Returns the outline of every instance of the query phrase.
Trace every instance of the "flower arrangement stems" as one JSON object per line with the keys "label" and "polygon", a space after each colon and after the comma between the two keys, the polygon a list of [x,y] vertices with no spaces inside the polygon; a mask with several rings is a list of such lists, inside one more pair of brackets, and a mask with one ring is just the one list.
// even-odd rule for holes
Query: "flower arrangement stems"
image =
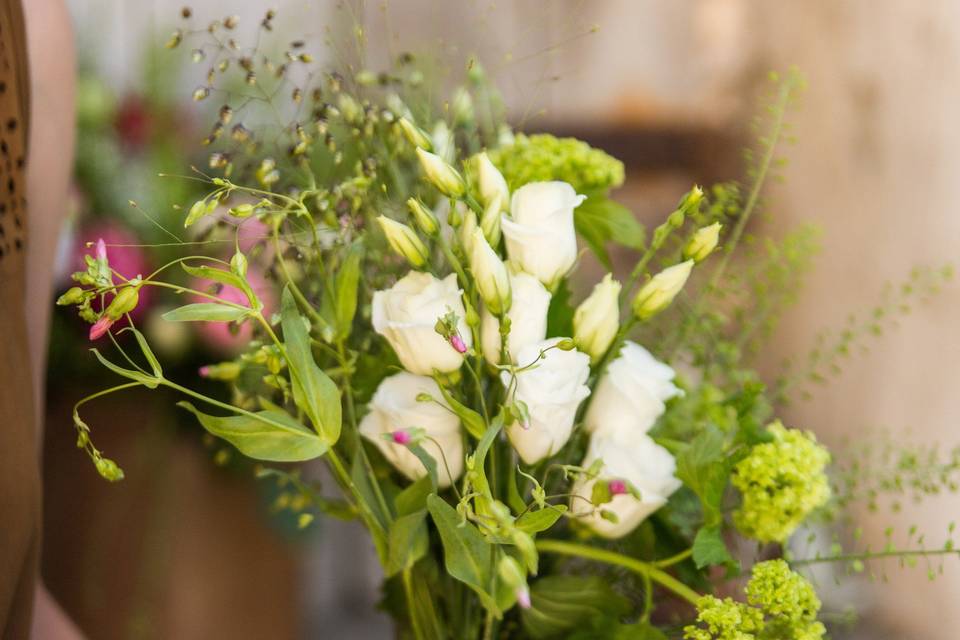
{"label": "flower arrangement stems", "polygon": [[[557,540],[541,539],[536,541],[536,549],[543,553],[550,553],[582,558],[625,568],[657,583],[695,606],[700,599],[701,595],[658,567],[655,563],[644,562],[615,552],[586,545]],[[673,561],[676,557],[667,560]]]}

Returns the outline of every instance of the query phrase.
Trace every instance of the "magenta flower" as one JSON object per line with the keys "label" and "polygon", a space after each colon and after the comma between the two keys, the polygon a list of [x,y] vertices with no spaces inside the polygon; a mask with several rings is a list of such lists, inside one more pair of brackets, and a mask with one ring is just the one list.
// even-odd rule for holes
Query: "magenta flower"
{"label": "magenta flower", "polygon": [[110,328],[114,323],[115,321],[106,316],[104,316],[99,319],[90,327],[89,338],[92,341],[97,340],[107,333]]}
{"label": "magenta flower", "polygon": [[392,432],[391,436],[394,443],[405,446],[409,444],[412,439],[410,433],[404,430],[398,430],[393,432]]}
{"label": "magenta flower", "polygon": [[449,341],[451,345],[458,353],[463,354],[467,352],[467,347],[462,337],[457,333],[455,333],[450,336]]}
{"label": "magenta flower", "polygon": [[95,256],[97,260],[102,261],[107,261],[107,254],[106,243],[102,237],[96,241],[95,250]]}
{"label": "magenta flower", "polygon": [[198,369],[198,373],[201,377],[205,378],[209,376],[210,372],[210,366],[206,365],[203,366],[202,366]]}
{"label": "magenta flower", "polygon": [[611,495],[619,495],[626,494],[628,491],[626,484],[623,480],[616,479],[608,481],[608,488]]}

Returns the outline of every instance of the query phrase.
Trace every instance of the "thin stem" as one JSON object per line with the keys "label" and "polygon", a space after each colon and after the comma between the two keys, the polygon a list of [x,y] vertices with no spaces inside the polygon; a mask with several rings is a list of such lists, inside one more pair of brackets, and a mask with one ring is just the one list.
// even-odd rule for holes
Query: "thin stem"
{"label": "thin stem", "polygon": [[422,640],[426,639],[423,629],[420,628],[420,623],[419,616],[413,611],[415,606],[415,596],[413,590],[413,585],[411,567],[408,566],[403,569],[402,576],[408,611],[412,626],[415,640]]}
{"label": "thin stem", "polygon": [[675,578],[652,564],[634,559],[615,552],[570,542],[554,540],[536,540],[536,548],[542,552],[583,558],[625,568],[636,573],[641,576],[647,576],[652,580],[695,606],[702,596]]}
{"label": "thin stem", "polygon": [[665,568],[681,562],[692,556],[692,547],[675,555],[662,560],[656,561],[653,563],[656,567]]}
{"label": "thin stem", "polygon": [[860,561],[893,557],[902,558],[918,556],[923,557],[945,555],[956,555],[960,558],[960,549],[938,549],[934,550],[895,550],[857,553],[823,557],[818,557],[796,560],[790,560],[789,564],[796,566],[807,566],[820,563]]}

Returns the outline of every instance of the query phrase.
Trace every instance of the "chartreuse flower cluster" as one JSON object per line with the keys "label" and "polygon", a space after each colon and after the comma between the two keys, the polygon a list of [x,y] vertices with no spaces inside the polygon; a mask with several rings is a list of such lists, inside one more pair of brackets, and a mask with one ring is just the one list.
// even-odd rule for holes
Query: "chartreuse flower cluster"
{"label": "chartreuse flower cluster", "polygon": [[809,581],[791,570],[784,560],[772,560],[757,564],[753,569],[751,578],[745,590],[747,602],[739,602],[730,598],[720,599],[714,596],[704,596],[697,604],[697,624],[684,628],[684,640],[818,640],[825,635],[825,627],[816,619],[821,603]]}
{"label": "chartreuse flower cluster", "polygon": [[624,180],[624,166],[622,162],[580,140],[573,138],[558,138],[548,134],[526,135],[518,134],[512,144],[489,152],[490,159],[503,174],[511,190],[531,182],[558,180],[571,184],[578,193],[611,189],[620,186]]}
{"label": "chartreuse flower cluster", "polygon": [[795,429],[787,429],[778,421],[768,426],[767,430],[773,437],[772,441],[754,446],[748,455],[735,466],[731,481],[742,494],[743,503],[734,515],[734,523],[743,535],[762,542],[782,542],[788,538],[812,511],[826,503],[831,493],[825,468],[830,461],[830,454],[811,433]]}

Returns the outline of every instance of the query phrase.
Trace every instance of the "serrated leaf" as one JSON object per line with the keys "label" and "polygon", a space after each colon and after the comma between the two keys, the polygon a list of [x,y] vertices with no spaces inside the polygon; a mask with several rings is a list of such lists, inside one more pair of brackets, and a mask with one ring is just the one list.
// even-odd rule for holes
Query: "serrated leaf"
{"label": "serrated leaf", "polygon": [[249,314],[249,310],[218,303],[207,302],[188,304],[163,313],[162,318],[167,321],[176,322],[208,321],[215,322],[228,322],[241,320]]}
{"label": "serrated leaf", "polygon": [[314,459],[323,455],[328,449],[327,445],[316,435],[298,422],[286,412],[273,410],[223,417],[206,414],[198,410],[190,402],[182,401],[176,405],[193,413],[204,428],[212,434],[229,442],[245,455],[255,459],[279,462],[298,462]]}
{"label": "serrated leaf", "polygon": [[696,535],[692,547],[692,557],[699,570],[707,566],[733,563],[733,559],[726,546],[719,526],[701,527]]}
{"label": "serrated leaf", "polygon": [[717,524],[721,517],[721,503],[729,477],[731,460],[725,455],[724,444],[724,434],[718,429],[710,425],[698,434],[691,442],[677,457],[677,477],[699,496],[704,509],[705,524],[709,526]]}
{"label": "serrated leaf", "polygon": [[556,575],[539,579],[531,585],[531,607],[521,611],[521,619],[525,631],[534,639],[561,637],[574,630],[589,627],[592,620],[599,618],[619,618],[630,611],[630,604],[625,598],[613,591],[605,579],[598,576],[578,576]]}
{"label": "serrated leaf", "polygon": [[285,351],[291,375],[294,400],[298,407],[307,414],[316,430],[328,445],[332,446],[339,438],[342,420],[342,411],[339,390],[333,382],[317,365],[313,357],[307,326],[299,312],[292,294],[287,286],[283,292],[281,302],[281,320]]}

